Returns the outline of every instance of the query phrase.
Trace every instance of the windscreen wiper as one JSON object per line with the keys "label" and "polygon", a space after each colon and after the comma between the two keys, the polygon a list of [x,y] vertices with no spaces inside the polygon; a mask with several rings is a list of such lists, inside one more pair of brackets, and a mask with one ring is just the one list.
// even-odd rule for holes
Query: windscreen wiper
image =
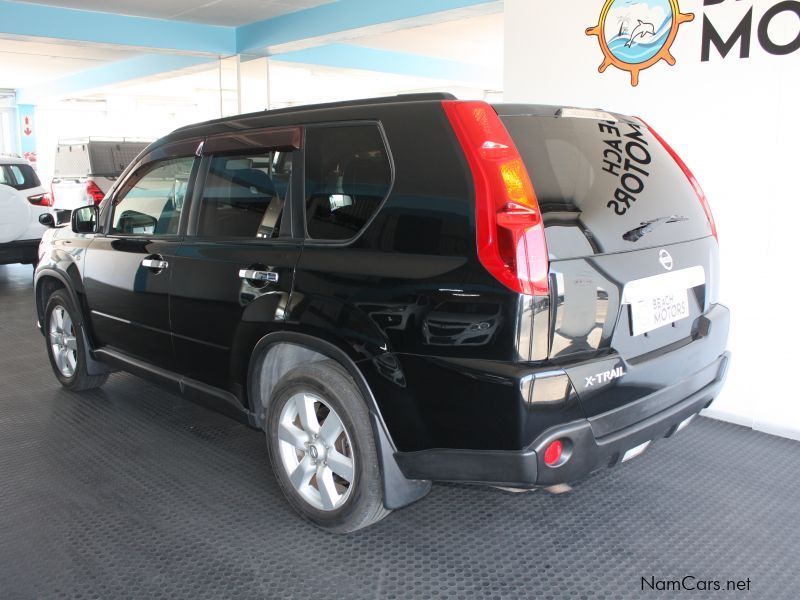
{"label": "windscreen wiper", "polygon": [[626,241],[635,242],[637,241],[663,223],[671,223],[689,220],[688,218],[680,215],[673,215],[671,216],[661,217],[643,222],[638,227],[634,228],[627,232],[622,236]]}

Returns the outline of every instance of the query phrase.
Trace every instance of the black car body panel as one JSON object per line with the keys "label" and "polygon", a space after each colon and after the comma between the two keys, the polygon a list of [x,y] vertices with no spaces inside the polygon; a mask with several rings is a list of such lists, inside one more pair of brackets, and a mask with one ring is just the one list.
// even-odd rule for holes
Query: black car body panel
{"label": "black car body panel", "polygon": [[[701,208],[692,204],[678,168],[655,150],[652,136],[646,142],[665,174],[650,177],[654,194],[646,211],[622,217],[581,190],[583,205],[557,197],[560,173],[542,174],[541,208],[550,255],[549,294],[522,295],[501,284],[483,265],[476,246],[476,191],[467,159],[442,107],[448,96],[416,96],[278,110],[226,119],[181,129],[152,145],[126,170],[100,207],[100,231],[81,235],[60,228],[43,239],[44,255],[35,276],[40,324],[46,289],[68,287],[82,309],[94,360],[151,377],[194,399],[219,406],[256,426],[263,425],[263,356],[276,344],[293,344],[338,361],[348,369],[369,400],[387,488],[387,506],[397,507],[416,498],[428,488],[405,480],[443,479],[529,487],[577,478],[618,456],[643,436],[663,437],[714,399],[725,375],[728,313],[717,301],[718,251]],[[230,182],[253,173],[255,162],[240,157],[264,154],[264,161],[282,160],[291,167],[262,166],[287,196],[280,221],[271,223],[265,238],[205,235],[199,208],[211,192],[215,158],[222,157]],[[670,255],[670,272],[699,267],[705,278],[688,293],[688,317],[634,337],[624,296],[630,282],[663,274],[662,250]],[[163,236],[111,230],[114,208],[151,164],[181,159],[183,171],[167,198],[171,218]],[[328,184],[316,177],[309,140],[330,127],[367,128],[373,146],[336,166],[337,181]],[[331,198],[328,230],[338,234],[360,221],[348,239],[313,239],[306,223],[315,185]],[[497,106],[503,120],[558,119],[559,107]],[[543,443],[569,437],[571,459],[556,469],[542,462]],[[618,116],[617,124],[598,127],[596,120],[579,121],[569,134],[596,129],[600,145],[614,126],[640,132],[638,121]],[[541,165],[541,148],[516,138],[535,189]],[[642,231],[643,222],[679,210],[681,219]],[[359,183],[346,194],[348,164],[359,164]],[[668,205],[663,185],[678,186],[680,200]],[[374,207],[368,218],[358,212],[362,194]],[[243,278],[242,271],[269,274],[269,281]],[[526,127],[508,125],[513,137]]]}

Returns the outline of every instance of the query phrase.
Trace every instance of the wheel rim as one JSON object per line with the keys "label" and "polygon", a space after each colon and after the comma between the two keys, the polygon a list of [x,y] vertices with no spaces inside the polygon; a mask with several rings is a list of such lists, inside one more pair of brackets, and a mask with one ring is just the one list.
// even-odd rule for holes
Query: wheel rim
{"label": "wheel rim", "polygon": [[49,337],[51,352],[55,363],[59,371],[66,377],[73,377],[77,366],[77,343],[73,321],[64,306],[56,305],[51,312],[49,324]]}
{"label": "wheel rim", "polygon": [[355,460],[350,437],[340,417],[332,407],[316,395],[308,393],[298,393],[289,398],[281,411],[278,428],[279,450],[282,465],[293,487],[305,501],[318,509],[326,511],[335,510],[345,503],[353,488]]}

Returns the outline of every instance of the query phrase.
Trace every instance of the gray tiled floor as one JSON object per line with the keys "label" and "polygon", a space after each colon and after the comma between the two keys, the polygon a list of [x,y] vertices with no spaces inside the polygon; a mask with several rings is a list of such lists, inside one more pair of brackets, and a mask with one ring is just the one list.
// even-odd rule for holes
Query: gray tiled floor
{"label": "gray tiled floor", "polygon": [[349,536],[330,536],[297,519],[284,502],[266,463],[262,434],[167,393],[129,375],[115,374],[101,390],[77,396],[60,389],[50,371],[42,339],[35,330],[29,267],[0,267],[0,598],[296,598],[306,600],[330,598],[601,598],[676,597],[675,593],[642,592],[641,577],[673,578],[691,575],[705,579],[751,579],[751,593],[685,593],[690,597],[797,598],[800,548],[800,444],[703,418],[671,440],[660,441],[637,460],[597,475],[563,496],[545,493],[511,494],[488,488],[437,485],[425,500],[393,514],[372,529]]}

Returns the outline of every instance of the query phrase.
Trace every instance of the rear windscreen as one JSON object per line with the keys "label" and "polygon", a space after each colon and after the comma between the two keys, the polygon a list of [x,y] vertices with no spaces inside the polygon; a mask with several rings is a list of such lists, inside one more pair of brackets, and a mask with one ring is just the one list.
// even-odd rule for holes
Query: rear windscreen
{"label": "rear windscreen", "polygon": [[41,186],[40,180],[31,166],[26,164],[0,165],[0,184],[7,185],[15,189],[21,191]]}
{"label": "rear windscreen", "polygon": [[711,234],[710,226],[697,195],[687,177],[669,154],[645,126],[633,121],[602,121],[594,119],[528,115],[500,116],[521,154],[531,179],[545,220],[548,249],[554,259],[633,250],[700,238]]}

